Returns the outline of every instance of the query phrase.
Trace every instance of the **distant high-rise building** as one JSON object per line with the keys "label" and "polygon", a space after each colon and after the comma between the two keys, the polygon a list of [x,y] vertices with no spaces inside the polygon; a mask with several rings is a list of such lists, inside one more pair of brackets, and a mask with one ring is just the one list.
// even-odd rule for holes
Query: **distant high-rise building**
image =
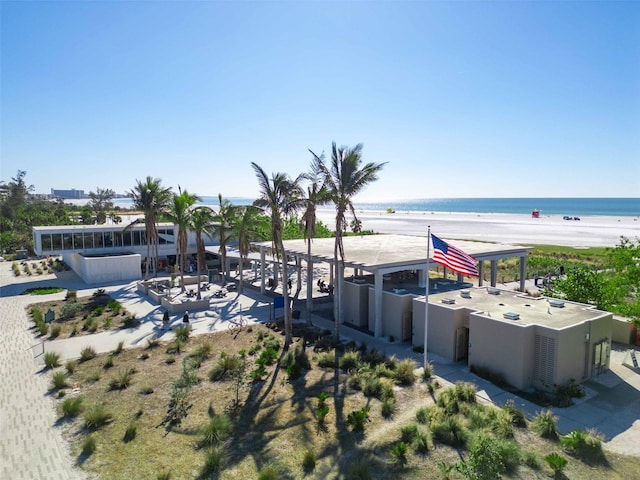
{"label": "distant high-rise building", "polygon": [[85,194],[84,190],[80,190],[72,189],[68,190],[60,189],[55,189],[51,188],[51,196],[60,198],[65,199],[80,199],[85,198]]}

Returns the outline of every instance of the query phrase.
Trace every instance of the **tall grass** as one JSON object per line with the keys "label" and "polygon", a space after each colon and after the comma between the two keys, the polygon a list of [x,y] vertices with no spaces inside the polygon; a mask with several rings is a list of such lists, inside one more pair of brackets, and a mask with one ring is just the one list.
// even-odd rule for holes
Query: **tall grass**
{"label": "tall grass", "polygon": [[540,437],[557,440],[558,436],[557,429],[556,425],[557,419],[550,410],[546,410],[541,412],[535,416],[532,422],[532,428]]}
{"label": "tall grass", "polygon": [[74,398],[65,398],[61,404],[62,418],[73,418],[79,415],[82,410],[83,406],[83,398],[79,396]]}
{"label": "tall grass", "polygon": [[86,429],[91,430],[96,430],[109,423],[113,418],[112,414],[108,413],[103,405],[96,405],[89,410],[85,412],[84,417],[85,422],[84,425]]}
{"label": "tall grass", "polygon": [[44,361],[46,369],[51,369],[56,368],[60,366],[60,356],[58,353],[54,352],[46,352],[44,355]]}

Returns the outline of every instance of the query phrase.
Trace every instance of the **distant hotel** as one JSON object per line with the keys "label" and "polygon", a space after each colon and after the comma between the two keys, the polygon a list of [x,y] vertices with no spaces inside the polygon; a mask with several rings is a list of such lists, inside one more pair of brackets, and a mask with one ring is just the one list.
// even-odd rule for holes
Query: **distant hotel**
{"label": "distant hotel", "polygon": [[64,199],[82,199],[86,197],[84,190],[80,190],[72,189],[68,190],[60,189],[55,189],[51,188],[51,197],[54,197]]}

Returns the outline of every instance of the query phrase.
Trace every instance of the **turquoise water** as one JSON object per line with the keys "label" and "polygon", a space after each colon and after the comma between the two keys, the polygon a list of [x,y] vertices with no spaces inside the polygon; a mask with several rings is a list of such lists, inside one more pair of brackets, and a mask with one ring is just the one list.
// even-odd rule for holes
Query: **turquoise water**
{"label": "turquoise water", "polygon": [[[391,208],[397,211],[459,212],[521,214],[529,214],[532,210],[537,209],[544,215],[559,215],[579,216],[583,215],[622,216],[640,216],[640,198],[441,198],[437,199],[420,199],[408,201],[377,203],[368,203],[354,202],[356,210],[384,210]],[[229,200],[236,205],[247,205],[252,203],[253,199],[248,198],[230,197]],[[218,206],[218,198],[205,196],[202,203],[207,205]],[[116,199],[115,204],[123,206],[131,205],[131,199]]]}

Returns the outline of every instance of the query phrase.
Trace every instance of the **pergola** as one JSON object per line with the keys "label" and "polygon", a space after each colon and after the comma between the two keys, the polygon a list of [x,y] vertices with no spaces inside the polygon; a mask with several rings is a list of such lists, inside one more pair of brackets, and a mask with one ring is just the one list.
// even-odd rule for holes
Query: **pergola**
{"label": "pergola", "polygon": [[[348,236],[343,238],[344,252],[344,267],[354,269],[354,276],[367,272],[374,276],[374,309],[375,323],[374,336],[379,337],[382,331],[382,296],[384,275],[409,270],[416,270],[419,275],[419,286],[425,286],[427,271],[437,265],[433,260],[427,257],[427,237],[386,234],[382,235]],[[531,248],[522,246],[455,240],[445,240],[479,260],[479,286],[483,285],[484,261],[490,261],[490,284],[495,287],[497,282],[497,261],[502,259],[520,257],[520,290],[525,291],[526,259]],[[325,262],[330,264],[331,279],[340,277],[335,273],[342,270],[341,265],[336,266],[334,260],[334,238],[312,239],[310,259],[307,254],[307,245],[304,239],[284,241],[285,255],[295,258],[296,266],[301,270],[303,261],[311,265],[315,262]],[[264,267],[266,262],[277,262],[271,255],[272,242],[255,242],[251,245],[259,250],[261,274],[261,292],[265,293],[265,282]],[[312,295],[313,283],[312,279],[307,279],[307,309],[313,311],[313,300]],[[334,305],[335,318],[339,318],[337,314],[337,305]],[[462,276],[458,274],[458,279],[462,281]]]}

